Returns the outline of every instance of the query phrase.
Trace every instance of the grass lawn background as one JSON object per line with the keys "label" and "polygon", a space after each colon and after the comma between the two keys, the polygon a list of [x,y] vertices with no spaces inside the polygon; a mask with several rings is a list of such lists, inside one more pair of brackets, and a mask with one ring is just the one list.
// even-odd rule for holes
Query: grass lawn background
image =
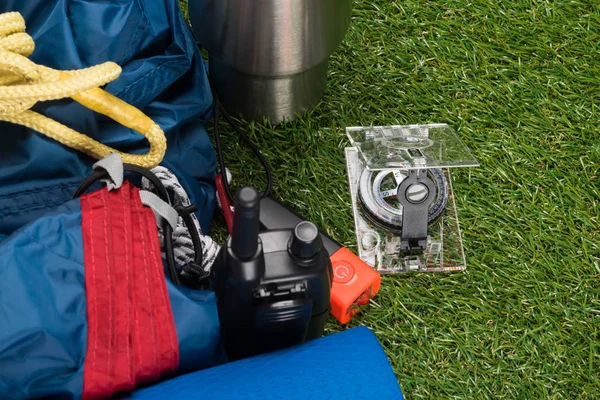
{"label": "grass lawn background", "polygon": [[[380,294],[371,305],[346,328],[330,322],[328,333],[358,325],[368,325],[383,344],[407,398],[444,398],[600,398],[600,171],[600,1],[371,0],[355,2],[352,24],[341,48],[331,57],[328,89],[320,105],[296,121],[278,127],[244,124],[273,167],[276,196],[350,248],[356,249],[343,149],[348,145],[344,131],[347,126],[446,122],[452,126],[480,162],[482,167],[452,173],[468,264],[466,273],[384,277]],[[227,161],[234,174],[234,183],[251,183],[263,188],[263,171],[250,152],[238,144],[233,134],[225,134]]]}

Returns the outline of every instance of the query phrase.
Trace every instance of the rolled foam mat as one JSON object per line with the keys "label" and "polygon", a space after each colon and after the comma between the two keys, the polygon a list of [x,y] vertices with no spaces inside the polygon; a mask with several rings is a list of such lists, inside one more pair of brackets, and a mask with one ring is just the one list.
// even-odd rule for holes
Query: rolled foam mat
{"label": "rolled foam mat", "polygon": [[396,377],[381,346],[373,333],[365,327],[359,327],[331,335],[284,350],[230,363],[178,377],[132,393],[124,398],[144,400],[187,399],[364,399],[370,398],[389,399],[404,399]]}

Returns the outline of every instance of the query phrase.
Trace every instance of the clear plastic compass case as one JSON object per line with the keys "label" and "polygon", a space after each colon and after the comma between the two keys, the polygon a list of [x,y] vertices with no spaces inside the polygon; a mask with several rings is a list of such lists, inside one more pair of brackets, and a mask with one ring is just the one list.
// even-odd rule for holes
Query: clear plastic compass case
{"label": "clear plastic compass case", "polygon": [[[466,270],[466,264],[461,233],[450,176],[450,167],[473,167],[479,165],[451,128],[444,124],[377,127],[357,127],[347,128],[347,134],[354,146],[345,149],[348,175],[354,216],[359,257],[381,273],[386,274],[416,271],[425,272]],[[423,250],[401,250],[403,209],[396,197],[398,187],[411,169],[426,171],[436,187],[436,197],[429,208],[427,231],[427,247]],[[420,196],[417,191],[411,195]]]}

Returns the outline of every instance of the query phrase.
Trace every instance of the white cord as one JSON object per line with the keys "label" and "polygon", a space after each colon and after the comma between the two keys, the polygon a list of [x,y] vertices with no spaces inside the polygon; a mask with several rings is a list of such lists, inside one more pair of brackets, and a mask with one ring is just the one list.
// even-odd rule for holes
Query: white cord
{"label": "white cord", "polygon": [[[193,242],[187,227],[182,218],[178,217],[177,226],[172,233],[174,253],[176,262],[182,267],[193,262],[195,257]],[[177,178],[170,170],[159,165],[151,170],[159,179],[173,198],[175,203],[185,207],[191,205],[190,199]],[[199,222],[195,214],[191,213],[191,217],[198,232],[202,243],[202,266],[203,270],[208,272],[213,265],[220,248],[209,235],[203,235]],[[142,188],[148,190],[153,190],[153,185],[146,178],[142,178]],[[162,248],[164,242],[164,238],[162,230],[159,225],[159,236]],[[163,258],[166,256],[163,251]]]}

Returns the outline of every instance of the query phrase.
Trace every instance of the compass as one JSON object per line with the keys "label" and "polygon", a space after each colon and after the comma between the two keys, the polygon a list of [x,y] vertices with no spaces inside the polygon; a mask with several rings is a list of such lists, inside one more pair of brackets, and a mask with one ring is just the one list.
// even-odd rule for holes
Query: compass
{"label": "compass", "polygon": [[[403,209],[398,196],[398,189],[403,181],[409,176],[409,170],[391,169],[375,171],[364,168],[359,180],[359,198],[364,210],[371,219],[387,228],[394,230],[401,230],[403,223]],[[413,203],[421,203],[433,196],[434,198],[430,205],[428,212],[428,223],[432,222],[441,215],[445,208],[448,200],[448,185],[444,173],[439,169],[427,169],[428,177],[434,182],[435,190],[431,190],[423,184],[416,184],[409,186],[406,192],[406,197]]]}

